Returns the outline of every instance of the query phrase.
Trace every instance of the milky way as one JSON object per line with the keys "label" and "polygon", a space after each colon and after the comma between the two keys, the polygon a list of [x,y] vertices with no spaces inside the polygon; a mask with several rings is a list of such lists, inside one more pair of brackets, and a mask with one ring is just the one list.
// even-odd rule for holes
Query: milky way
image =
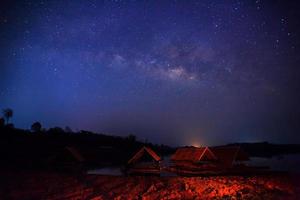
{"label": "milky way", "polygon": [[299,20],[299,7],[297,1],[182,1],[82,1],[9,1],[0,3],[0,108],[12,107],[15,113],[12,120],[17,127],[29,128],[33,121],[39,121],[47,128],[55,126],[69,126],[74,130],[88,130],[123,136],[134,133],[140,140],[173,145],[212,144],[261,141],[280,142],[300,142],[300,126],[299,63],[300,59]]}

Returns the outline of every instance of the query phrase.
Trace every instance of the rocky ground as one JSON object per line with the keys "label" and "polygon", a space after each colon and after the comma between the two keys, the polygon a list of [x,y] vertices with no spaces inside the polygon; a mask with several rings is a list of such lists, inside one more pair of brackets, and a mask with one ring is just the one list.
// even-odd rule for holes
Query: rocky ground
{"label": "rocky ground", "polygon": [[285,175],[252,176],[250,177],[233,176],[199,177],[130,177],[112,176],[90,175],[71,175],[46,172],[37,172],[33,173],[25,172],[0,172],[0,199],[69,199],[91,199],[95,200],[110,199],[141,199],[145,200],[158,199],[300,199],[297,195],[299,190],[296,177]]}

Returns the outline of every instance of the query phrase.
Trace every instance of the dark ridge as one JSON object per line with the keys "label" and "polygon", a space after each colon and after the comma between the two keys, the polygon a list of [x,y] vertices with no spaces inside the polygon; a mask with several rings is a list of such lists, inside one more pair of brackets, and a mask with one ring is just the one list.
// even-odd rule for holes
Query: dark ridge
{"label": "dark ridge", "polygon": [[239,146],[251,156],[254,157],[269,157],[278,156],[286,154],[296,154],[300,153],[300,144],[274,144],[266,142],[259,142],[257,143],[233,143],[226,145],[229,146]]}
{"label": "dark ridge", "polygon": [[85,166],[89,168],[105,166],[121,165],[126,163],[129,158],[140,148],[145,145],[150,147],[161,155],[169,154],[175,150],[170,147],[165,145],[159,145],[138,141],[134,135],[130,135],[126,137],[114,136],[99,134],[87,131],[71,132],[66,132],[64,129],[57,127],[46,130],[36,132],[32,132],[28,130],[17,129],[12,126],[2,126],[0,129],[1,138],[0,143],[0,153],[2,161],[1,167],[13,169],[18,168],[22,169],[33,168],[49,168],[49,160],[64,151],[66,147],[71,147],[77,150],[85,159]]}

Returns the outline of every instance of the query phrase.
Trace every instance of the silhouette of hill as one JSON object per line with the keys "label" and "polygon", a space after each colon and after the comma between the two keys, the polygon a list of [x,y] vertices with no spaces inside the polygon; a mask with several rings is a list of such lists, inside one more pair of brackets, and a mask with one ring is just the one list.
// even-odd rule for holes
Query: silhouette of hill
{"label": "silhouette of hill", "polygon": [[274,144],[266,142],[259,142],[257,143],[234,143],[226,145],[228,146],[239,146],[251,156],[254,157],[269,157],[282,155],[287,154],[295,154],[300,153],[300,144]]}
{"label": "silhouette of hill", "polygon": [[[84,159],[84,165],[88,168],[97,168],[107,166],[121,165],[125,164],[134,153],[143,146],[150,147],[161,156],[170,154],[175,152],[175,148],[170,147],[166,145],[157,145],[138,141],[134,135],[130,135],[126,137],[114,136],[90,132],[86,131],[72,132],[70,128],[65,130],[59,127],[51,128],[47,130],[43,129],[36,122],[34,127],[32,127],[32,131],[14,128],[12,124],[0,125],[0,146],[1,168],[20,169],[51,168],[52,164],[51,162],[56,156],[61,154],[66,148],[70,147],[80,153]],[[239,146],[251,156],[262,157],[270,157],[279,155],[300,153],[300,144],[272,144],[265,141],[260,143],[233,143],[225,146]]]}
{"label": "silhouette of hill", "polygon": [[28,130],[17,129],[10,126],[1,126],[0,131],[1,136],[0,145],[1,167],[18,168],[48,168],[50,164],[51,159],[62,152],[67,147],[72,147],[82,154],[85,159],[85,165],[88,167],[94,167],[118,165],[122,165],[140,148],[145,145],[146,145],[152,148],[161,155],[168,154],[175,150],[165,145],[156,145],[149,143],[139,142],[133,134],[126,137],[112,136],[85,131],[73,132],[67,132],[61,128],[57,127],[51,128],[49,130],[37,131],[32,132]]}

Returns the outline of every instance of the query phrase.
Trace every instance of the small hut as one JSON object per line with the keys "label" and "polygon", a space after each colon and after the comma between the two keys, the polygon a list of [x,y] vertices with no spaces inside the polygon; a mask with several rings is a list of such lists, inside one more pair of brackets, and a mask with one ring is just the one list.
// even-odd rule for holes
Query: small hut
{"label": "small hut", "polygon": [[156,154],[153,150],[149,148],[144,146],[127,162],[127,170],[126,170],[128,174],[145,174],[143,175],[150,174],[154,174],[159,175],[160,173],[160,165],[161,157]]}
{"label": "small hut", "polygon": [[175,168],[179,170],[195,171],[204,170],[209,170],[213,169],[217,160],[217,158],[210,148],[206,147],[183,147],[185,148],[180,148],[172,155],[171,160],[173,164],[172,168]]}
{"label": "small hut", "polygon": [[68,146],[64,148],[55,153],[55,155],[54,155],[48,159],[48,163],[49,167],[54,169],[72,171],[76,171],[81,170],[85,161],[84,157],[82,155],[79,151],[79,150],[74,147],[72,147]]}
{"label": "small hut", "polygon": [[244,161],[248,161],[249,160],[249,156],[238,146],[224,146],[222,147],[213,147],[212,149],[213,153],[217,156],[218,160],[218,166],[221,168],[226,169],[244,165]]}

